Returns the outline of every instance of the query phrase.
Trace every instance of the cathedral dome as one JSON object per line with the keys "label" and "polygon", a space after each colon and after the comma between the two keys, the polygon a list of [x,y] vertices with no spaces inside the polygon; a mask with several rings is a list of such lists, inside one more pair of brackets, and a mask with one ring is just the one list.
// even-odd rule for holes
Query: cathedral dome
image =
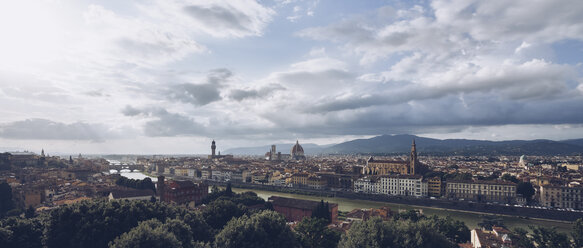
{"label": "cathedral dome", "polygon": [[291,155],[294,156],[304,156],[304,150],[302,146],[300,145],[298,141],[296,141],[296,144],[292,147],[291,151]]}

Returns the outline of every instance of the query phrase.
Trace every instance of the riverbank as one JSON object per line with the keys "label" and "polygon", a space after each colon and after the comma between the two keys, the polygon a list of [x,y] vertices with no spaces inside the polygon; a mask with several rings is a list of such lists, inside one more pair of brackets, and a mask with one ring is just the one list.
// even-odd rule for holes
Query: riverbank
{"label": "riverbank", "polygon": [[[579,218],[583,218],[583,213],[530,208],[475,203],[437,199],[419,198],[395,197],[338,191],[325,191],[309,189],[304,189],[280,187],[265,185],[233,183],[233,188],[239,188],[243,191],[250,189],[256,193],[260,192],[264,195],[275,195],[300,199],[308,199],[315,200],[324,199],[331,202],[339,203],[339,210],[344,211],[350,211],[355,208],[364,208],[388,206],[394,209],[419,209],[423,210],[425,214],[443,216],[447,216],[464,221],[469,227],[476,227],[481,220],[481,215],[495,215],[501,217],[510,228],[517,227],[526,228],[530,225],[543,226],[555,226],[562,232],[566,233],[571,232],[572,222]],[[208,181],[209,185],[214,185],[225,186],[227,183]]]}
{"label": "riverbank", "polygon": [[[335,203],[339,204],[339,211],[348,212],[354,209],[388,207],[394,211],[417,209],[422,211],[426,216],[436,215],[442,217],[449,217],[456,220],[462,221],[470,228],[478,228],[478,224],[482,219],[483,213],[435,208],[392,203],[376,201],[343,198],[341,197],[332,197],[313,195],[307,195],[292,193],[288,193],[246,188],[238,188],[234,187],[233,191],[239,193],[247,191],[253,191],[260,197],[266,200],[271,196],[278,196],[299,199],[318,201],[323,200],[331,203]],[[501,218],[508,228],[521,228],[528,229],[528,226],[555,226],[560,233],[570,233],[572,230],[572,223],[566,222],[540,219],[524,218],[502,215],[495,215]]]}

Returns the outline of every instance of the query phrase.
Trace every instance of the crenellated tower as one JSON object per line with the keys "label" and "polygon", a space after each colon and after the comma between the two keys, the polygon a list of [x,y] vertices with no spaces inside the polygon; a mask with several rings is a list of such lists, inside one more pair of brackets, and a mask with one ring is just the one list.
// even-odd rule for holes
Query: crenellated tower
{"label": "crenellated tower", "polygon": [[211,144],[211,152],[212,150],[211,156],[214,157],[215,157],[216,153],[215,154],[216,150],[216,144],[214,140],[213,140]]}

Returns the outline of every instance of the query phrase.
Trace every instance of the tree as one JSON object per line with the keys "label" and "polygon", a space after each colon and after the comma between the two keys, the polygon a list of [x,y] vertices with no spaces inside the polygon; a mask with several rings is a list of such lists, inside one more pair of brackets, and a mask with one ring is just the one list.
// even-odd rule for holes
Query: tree
{"label": "tree", "polygon": [[11,218],[2,219],[0,222],[0,247],[14,247],[25,248],[42,247],[43,226],[40,220],[36,218],[28,219],[24,219],[17,217],[9,217]]}
{"label": "tree", "polygon": [[500,178],[503,180],[516,183],[519,183],[519,181],[516,176],[513,176],[507,173],[503,174]]}
{"label": "tree", "polygon": [[557,232],[555,227],[550,228],[546,227],[535,227],[531,226],[530,228],[532,232],[532,239],[537,245],[537,247],[554,248],[570,248],[570,242],[566,234],[560,233]]}
{"label": "tree", "polygon": [[341,233],[327,227],[327,220],[319,218],[313,218],[309,217],[304,219],[298,223],[294,230],[298,235],[302,247],[310,248],[327,247],[331,248],[336,247],[340,239]]}
{"label": "tree", "polygon": [[226,187],[225,194],[225,195],[229,197],[233,195],[232,186],[231,188],[231,184],[229,181]]}
{"label": "tree", "polygon": [[571,234],[574,243],[574,247],[583,247],[583,218],[582,220],[581,218],[577,220],[573,226],[573,231]]}
{"label": "tree", "polygon": [[192,229],[192,236],[195,241],[206,241],[211,239],[210,228],[202,218],[195,212],[186,209],[159,203],[152,203],[148,201],[125,201],[85,201],[75,204],[63,206],[53,210],[46,216],[44,238],[45,246],[49,248],[54,247],[64,248],[69,247],[104,247],[118,236],[129,231],[143,221],[154,218],[160,221],[177,218],[182,220]]}
{"label": "tree", "polygon": [[123,234],[116,238],[109,245],[110,248],[131,248],[135,247],[140,248],[140,247],[165,248],[182,247],[183,245],[176,236],[176,235],[171,232],[159,221],[155,219],[141,222],[138,226]]}
{"label": "tree", "polygon": [[394,216],[394,219],[397,220],[409,220],[413,222],[417,222],[419,220],[423,218],[423,217],[418,210],[412,209],[398,214]]}
{"label": "tree", "polygon": [[206,223],[215,229],[221,229],[228,222],[233,218],[242,216],[245,212],[243,205],[238,205],[228,200],[219,199],[212,202],[202,211],[202,215],[204,218]]}
{"label": "tree", "polygon": [[267,210],[260,213],[255,214],[250,217],[245,215],[229,221],[222,231],[217,234],[215,238],[215,247],[235,247],[239,248],[272,247],[285,248],[297,246],[297,240],[290,228],[286,224],[285,218],[277,212]]}
{"label": "tree", "polygon": [[375,217],[365,221],[354,222],[349,230],[347,234],[343,235],[338,245],[339,248],[366,247],[373,248],[395,247],[394,241],[397,235],[396,230],[389,227],[383,223],[382,219]]}
{"label": "tree", "polygon": [[436,232],[428,222],[424,221],[415,222],[407,221],[398,221],[396,222],[387,222],[386,224],[391,228],[395,228],[397,233],[396,238],[394,241],[394,247],[408,247],[440,248],[450,248],[457,247],[457,245],[449,240],[440,232]]}
{"label": "tree", "polygon": [[25,213],[25,218],[33,218],[35,215],[35,211],[36,211],[32,206],[31,204],[26,210]]}
{"label": "tree", "polygon": [[514,247],[527,248],[535,248],[535,246],[532,241],[530,237],[528,235],[528,231],[524,229],[520,228],[516,228],[510,234],[510,238]]}
{"label": "tree", "polygon": [[324,219],[329,223],[331,222],[331,214],[329,208],[329,204],[324,202],[322,199],[321,202],[317,205],[316,209],[312,212],[312,217]]}
{"label": "tree", "polygon": [[522,195],[522,196],[526,198],[527,202],[530,203],[531,201],[532,196],[535,194],[535,190],[531,183],[529,182],[519,182],[517,186],[517,193]]}
{"label": "tree", "polygon": [[445,218],[440,218],[435,215],[434,216],[420,220],[423,222],[427,222],[433,229],[442,234],[446,237],[451,241],[455,243],[465,243],[470,241],[470,231],[463,221],[453,220],[449,215]]}
{"label": "tree", "polygon": [[493,225],[494,226],[505,227],[505,225],[503,222],[502,218],[492,215],[483,215],[481,221],[477,225],[483,229],[488,230],[492,230]]}
{"label": "tree", "polygon": [[8,183],[4,182],[0,183],[0,217],[4,217],[6,213],[7,212],[12,209],[14,205],[12,197],[12,189]]}

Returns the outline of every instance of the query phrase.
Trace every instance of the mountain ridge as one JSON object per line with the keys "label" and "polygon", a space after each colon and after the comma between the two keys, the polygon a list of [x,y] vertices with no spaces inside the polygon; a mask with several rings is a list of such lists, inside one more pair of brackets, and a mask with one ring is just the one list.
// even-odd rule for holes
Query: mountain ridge
{"label": "mountain ridge", "polygon": [[[558,141],[544,139],[528,140],[514,140],[498,141],[482,140],[460,139],[436,139],[407,134],[391,135],[385,134],[366,139],[357,139],[336,144],[322,146],[315,144],[302,144],[307,154],[404,154],[409,152],[411,147],[412,141],[415,140],[417,146],[417,150],[420,154],[439,155],[578,155],[583,154],[583,139],[573,139]],[[235,148],[227,150],[226,152],[238,155],[262,155],[270,150],[270,145],[264,146],[241,148]],[[277,150],[287,154],[293,144],[292,144],[277,144]]]}

